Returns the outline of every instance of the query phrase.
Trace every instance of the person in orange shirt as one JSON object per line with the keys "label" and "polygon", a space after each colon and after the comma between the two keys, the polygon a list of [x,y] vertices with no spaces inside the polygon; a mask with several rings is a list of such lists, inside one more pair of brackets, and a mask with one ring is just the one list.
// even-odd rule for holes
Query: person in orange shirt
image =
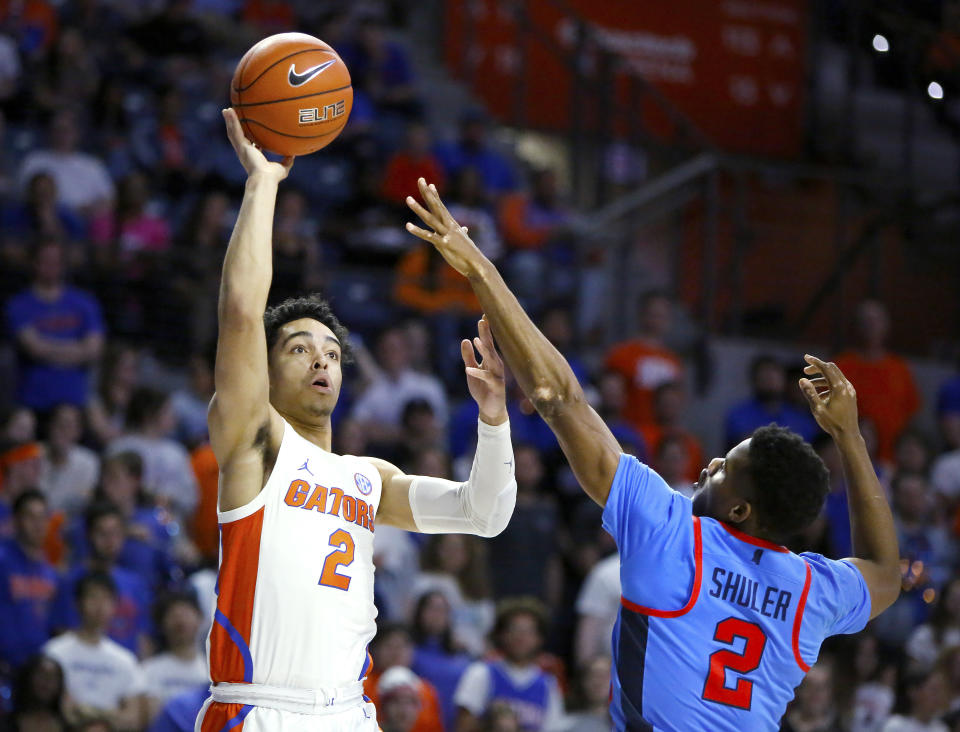
{"label": "person in orange shirt", "polygon": [[395,666],[382,674],[378,684],[379,701],[377,705],[382,732],[418,732],[435,727],[423,725],[421,718],[426,704],[437,703],[435,691],[431,699],[424,697],[425,682],[409,669],[401,666]]}
{"label": "person in orange shirt", "polygon": [[219,549],[219,532],[217,516],[217,505],[219,470],[217,462],[209,443],[204,443],[193,450],[190,456],[191,464],[199,490],[199,498],[191,524],[191,537],[201,555],[206,559],[213,562],[217,561]]}
{"label": "person in orange shirt", "polygon": [[[622,374],[627,381],[627,396],[623,417],[641,431],[646,427],[655,423],[653,399],[655,390],[663,384],[682,381],[684,373],[683,364],[678,355],[666,346],[664,339],[671,326],[673,303],[665,293],[655,291],[645,295],[641,301],[639,333],[634,339],[614,345],[608,353],[605,362],[605,368]],[[656,451],[656,445],[648,440],[648,446],[652,451]]]}
{"label": "person in orange shirt", "polygon": [[574,274],[578,265],[578,255],[573,236],[574,217],[570,209],[561,198],[557,174],[552,169],[544,168],[531,172],[529,189],[507,193],[499,200],[497,208],[498,225],[509,251],[504,266],[507,278],[520,300],[528,310],[539,311],[552,299],[570,297],[576,289],[576,278]]}
{"label": "person in orange shirt", "polygon": [[431,144],[429,130],[425,124],[413,121],[407,128],[404,148],[394,153],[387,163],[383,178],[382,196],[393,203],[403,204],[407,196],[418,195],[417,181],[420,176],[434,182],[438,190],[443,190],[445,177],[440,161],[430,152]]}
{"label": "person in orange shirt", "polygon": [[[412,727],[406,728],[405,732],[443,732],[442,713],[438,695],[434,686],[409,670],[413,660],[414,647],[409,630],[403,624],[385,624],[380,627],[371,647],[373,665],[363,683],[365,694],[376,706],[382,721],[385,717],[383,706],[389,703],[389,695],[395,686],[408,686],[415,690],[418,697],[418,710]],[[396,717],[401,718],[408,716],[403,709],[396,709]],[[382,723],[383,729],[388,730],[387,723]],[[411,675],[418,684],[412,684]],[[405,708],[411,705],[397,703]],[[408,677],[403,671],[409,672]]]}
{"label": "person in orange shirt", "polygon": [[296,27],[296,16],[292,4],[287,0],[247,0],[244,4],[242,11],[242,20],[253,27],[259,32],[263,34],[279,33]]}
{"label": "person in orange shirt", "polygon": [[433,341],[441,350],[434,354],[434,370],[448,384],[456,383],[462,370],[458,360],[461,338],[471,327],[482,311],[480,304],[467,281],[448,265],[434,248],[428,245],[419,245],[403,256],[396,266],[396,277],[394,287],[394,298],[398,303],[419,313],[427,318]]}
{"label": "person in orange shirt", "polygon": [[912,374],[906,360],[886,350],[886,342],[890,326],[888,313],[884,305],[876,300],[866,300],[857,307],[856,320],[859,347],[839,354],[834,359],[837,366],[847,377],[857,391],[859,414],[872,420],[876,427],[878,440],[878,458],[888,462],[893,459],[896,439],[920,407],[920,397]]}
{"label": "person in orange shirt", "polygon": [[12,514],[10,508],[21,493],[28,489],[37,485],[42,469],[43,444],[32,440],[18,444],[0,447],[0,509],[0,539],[5,539],[13,536]]}
{"label": "person in orange shirt", "polygon": [[420,245],[411,250],[401,258],[397,265],[394,297],[401,304],[430,316],[448,313],[473,316],[481,314],[481,307],[468,282],[443,260],[442,256],[430,245]]}
{"label": "person in orange shirt", "polygon": [[561,203],[559,198],[557,176],[553,170],[544,168],[536,171],[531,175],[531,190],[506,193],[500,202],[498,213],[500,226],[507,244],[514,250],[545,250],[549,245],[569,232],[570,213]]}
{"label": "person in orange shirt", "polygon": [[59,26],[57,11],[53,4],[45,0],[0,0],[0,24],[18,33],[21,55],[31,58],[44,56],[51,47],[58,36]]}
{"label": "person in orange shirt", "polygon": [[657,387],[654,398],[654,421],[643,426],[641,432],[652,454],[659,455],[664,442],[669,439],[679,441],[684,447],[687,455],[686,466],[683,472],[684,479],[692,484],[697,481],[705,460],[701,443],[692,433],[683,426],[682,421],[686,403],[686,396],[683,386],[676,382],[669,382]]}

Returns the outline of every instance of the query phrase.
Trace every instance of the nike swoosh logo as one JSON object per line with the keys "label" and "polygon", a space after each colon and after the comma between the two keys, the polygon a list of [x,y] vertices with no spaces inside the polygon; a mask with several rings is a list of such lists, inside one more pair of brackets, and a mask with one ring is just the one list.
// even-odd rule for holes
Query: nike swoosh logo
{"label": "nike swoosh logo", "polygon": [[297,74],[295,63],[291,64],[288,74],[288,82],[293,87],[297,87],[301,86],[317,76],[330,66],[335,63],[335,59],[330,60],[309,68],[302,72]]}

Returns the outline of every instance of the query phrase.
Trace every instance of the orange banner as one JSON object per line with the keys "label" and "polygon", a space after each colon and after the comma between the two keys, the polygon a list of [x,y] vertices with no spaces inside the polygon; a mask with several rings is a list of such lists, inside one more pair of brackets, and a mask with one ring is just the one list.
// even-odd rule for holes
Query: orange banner
{"label": "orange banner", "polygon": [[[567,129],[577,113],[596,132],[627,131],[641,122],[647,131],[666,138],[674,125],[630,77],[641,75],[720,148],[751,153],[790,156],[799,153],[802,140],[807,14],[803,0],[601,0],[466,0],[447,3],[446,62],[457,75],[470,83],[500,120],[545,129]],[[617,104],[610,105],[598,90],[604,53],[613,61]],[[583,69],[587,93],[576,96],[581,108],[573,109],[574,68]],[[591,42],[579,43],[577,17],[589,25]]]}

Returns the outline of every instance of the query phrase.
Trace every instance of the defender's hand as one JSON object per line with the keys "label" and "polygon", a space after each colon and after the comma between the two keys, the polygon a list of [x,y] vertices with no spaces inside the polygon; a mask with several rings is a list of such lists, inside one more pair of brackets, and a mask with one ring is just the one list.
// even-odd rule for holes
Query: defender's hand
{"label": "defender's hand", "polygon": [[288,156],[278,163],[269,161],[257,146],[246,138],[234,108],[229,108],[222,111],[226,126],[228,137],[240,161],[250,178],[256,175],[269,178],[277,183],[286,178],[293,164],[294,157]]}
{"label": "defender's hand", "polygon": [[[486,424],[497,425],[506,422],[508,418],[506,409],[504,369],[502,360],[496,349],[489,323],[484,316],[478,323],[479,337],[474,337],[472,345],[470,340],[464,339],[461,343],[461,351],[466,373],[469,392],[480,408],[480,417]],[[474,346],[482,358],[479,364],[476,359]]]}
{"label": "defender's hand", "polygon": [[825,362],[811,355],[805,355],[808,364],[804,369],[804,373],[815,378],[801,378],[799,382],[800,387],[810,406],[812,414],[820,426],[834,438],[844,435],[853,435],[859,432],[857,401],[855,389],[833,362]]}
{"label": "defender's hand", "polygon": [[406,203],[432,231],[428,231],[410,223],[405,224],[407,231],[433,245],[450,265],[463,275],[469,277],[477,272],[486,258],[469,237],[466,228],[459,225],[446,208],[439,196],[433,184],[428,185],[424,179],[420,177],[418,184],[421,195],[429,210],[420,205],[413,197],[407,196]]}

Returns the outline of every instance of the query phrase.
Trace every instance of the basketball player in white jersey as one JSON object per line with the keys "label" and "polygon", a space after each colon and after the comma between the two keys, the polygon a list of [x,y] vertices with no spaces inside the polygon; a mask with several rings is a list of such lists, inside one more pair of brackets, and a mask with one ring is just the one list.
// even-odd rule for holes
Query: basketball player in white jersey
{"label": "basketball player in white jersey", "polygon": [[[346,332],[323,301],[315,298],[288,300],[264,313],[272,276],[271,232],[276,191],[294,161],[270,162],[245,138],[234,111],[224,110],[228,135],[248,175],[243,202],[224,260],[219,303],[219,336],[215,370],[216,391],[208,415],[211,442],[220,468],[218,517],[222,531],[215,617],[208,641],[212,696],[198,715],[196,732],[325,731],[378,730],[374,708],[362,695],[362,681],[371,666],[366,646],[375,634],[373,594],[373,532],[376,523],[429,533],[469,533],[490,537],[502,531],[513,512],[516,490],[504,392],[503,368],[485,320],[479,326],[480,338],[461,343],[469,389],[480,408],[477,450],[469,481],[462,483],[406,474],[383,460],[332,454],[330,417],[340,392]],[[474,345],[483,361],[475,361]]]}

